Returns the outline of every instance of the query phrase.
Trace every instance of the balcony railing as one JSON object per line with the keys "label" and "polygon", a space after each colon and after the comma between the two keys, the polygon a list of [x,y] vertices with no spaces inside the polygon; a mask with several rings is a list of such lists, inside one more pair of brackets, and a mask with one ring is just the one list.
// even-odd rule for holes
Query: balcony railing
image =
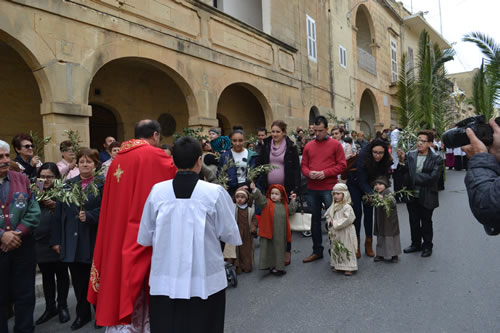
{"label": "balcony railing", "polygon": [[358,63],[359,67],[376,76],[377,74],[376,58],[366,51],[364,49],[358,48]]}

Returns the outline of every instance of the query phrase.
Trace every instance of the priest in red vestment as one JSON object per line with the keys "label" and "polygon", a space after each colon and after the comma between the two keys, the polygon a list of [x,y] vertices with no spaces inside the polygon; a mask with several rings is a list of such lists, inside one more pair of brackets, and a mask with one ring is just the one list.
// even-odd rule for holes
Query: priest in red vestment
{"label": "priest in red vestment", "polygon": [[147,294],[146,290],[152,255],[151,247],[143,247],[137,243],[137,236],[144,204],[153,186],[157,183],[174,178],[176,171],[172,158],[158,147],[160,139],[160,124],[153,120],[142,120],[135,125],[135,139],[123,143],[119,152],[109,168],[105,184],[90,280],[89,282],[88,301],[96,306],[96,323],[101,326],[117,326],[117,330],[122,325],[132,326],[130,332],[142,332],[149,319],[147,313]]}

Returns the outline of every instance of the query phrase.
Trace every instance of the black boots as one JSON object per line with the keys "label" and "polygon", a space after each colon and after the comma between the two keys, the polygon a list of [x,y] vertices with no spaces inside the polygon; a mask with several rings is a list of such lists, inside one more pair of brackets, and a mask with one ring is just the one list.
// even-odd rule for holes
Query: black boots
{"label": "black boots", "polygon": [[37,319],[36,324],[36,325],[40,325],[48,321],[54,317],[58,315],[59,315],[59,319],[60,323],[65,323],[69,321],[70,319],[70,315],[67,307],[65,306],[66,307],[52,308],[46,308],[45,312]]}
{"label": "black boots", "polygon": [[42,324],[46,322],[52,318],[56,316],[57,316],[58,312],[56,308],[46,308],[45,312],[36,320],[36,325],[38,325]]}
{"label": "black boots", "polygon": [[59,315],[59,319],[60,323],[65,323],[69,321],[70,319],[70,315],[67,307],[59,307],[58,311]]}

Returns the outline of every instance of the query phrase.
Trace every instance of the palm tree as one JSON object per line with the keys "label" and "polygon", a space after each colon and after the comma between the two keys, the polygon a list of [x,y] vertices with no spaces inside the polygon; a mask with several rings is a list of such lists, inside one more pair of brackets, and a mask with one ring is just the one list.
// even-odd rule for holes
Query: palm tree
{"label": "palm tree", "polygon": [[432,43],[428,32],[424,30],[420,35],[417,59],[417,70],[418,74],[416,78],[406,59],[406,54],[403,55],[400,69],[397,95],[400,106],[398,107],[402,127],[406,128],[410,133],[416,129],[423,128],[429,129],[436,128],[441,134],[451,122],[452,101],[450,95],[451,91],[450,82],[445,78],[446,73],[444,64],[453,59],[454,51],[450,49],[442,51],[436,43]]}
{"label": "palm tree", "polygon": [[479,72],[474,75],[473,80],[473,89],[471,101],[476,110],[476,114],[484,115],[487,120],[493,117],[495,112],[495,107],[500,99],[500,45],[496,43],[494,39],[486,35],[479,32],[472,32],[467,34],[463,37],[463,41],[475,43],[480,49],[484,57]]}
{"label": "palm tree", "polygon": [[399,105],[396,109],[399,115],[400,127],[407,128],[410,124],[410,119],[415,113],[417,108],[415,83],[414,70],[407,58],[407,54],[404,52],[401,58],[400,72],[398,75],[398,87],[396,95],[399,103]]}

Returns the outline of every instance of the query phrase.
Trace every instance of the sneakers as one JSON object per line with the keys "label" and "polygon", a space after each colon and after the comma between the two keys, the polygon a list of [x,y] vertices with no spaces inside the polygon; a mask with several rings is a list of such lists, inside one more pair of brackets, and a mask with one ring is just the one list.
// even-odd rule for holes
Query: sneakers
{"label": "sneakers", "polygon": [[311,237],[312,235],[311,231],[303,231],[302,234],[304,237]]}

